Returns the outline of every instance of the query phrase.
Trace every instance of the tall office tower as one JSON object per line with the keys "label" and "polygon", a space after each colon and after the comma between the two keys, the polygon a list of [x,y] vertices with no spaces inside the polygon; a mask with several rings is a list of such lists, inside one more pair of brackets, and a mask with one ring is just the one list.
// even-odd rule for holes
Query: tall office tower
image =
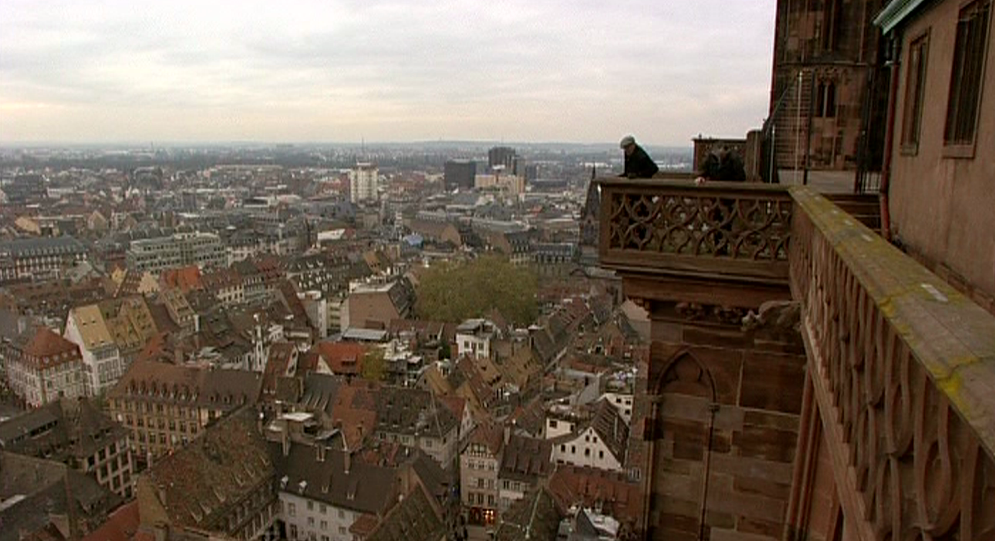
{"label": "tall office tower", "polygon": [[375,164],[367,162],[359,162],[351,172],[350,177],[350,200],[354,203],[364,201],[378,201],[378,168]]}
{"label": "tall office tower", "polygon": [[827,0],[819,3],[797,0],[778,0],[776,21],[773,78],[769,115],[772,119],[777,166],[783,169],[803,168],[808,155],[808,168],[828,170],[855,170],[862,161],[873,169],[873,163],[879,163],[883,144],[883,119],[887,106],[888,78],[882,75],[880,58],[881,46],[880,33],[873,23],[874,16],[883,8],[884,0]]}
{"label": "tall office tower", "polygon": [[517,155],[517,154],[514,148],[500,146],[491,148],[488,152],[489,164],[489,168],[493,170],[496,166],[504,166],[505,171],[514,172],[514,161]]}
{"label": "tall office tower", "polygon": [[446,190],[452,190],[456,188],[465,189],[473,189],[476,172],[476,162],[471,160],[448,160],[444,166],[444,184]]}

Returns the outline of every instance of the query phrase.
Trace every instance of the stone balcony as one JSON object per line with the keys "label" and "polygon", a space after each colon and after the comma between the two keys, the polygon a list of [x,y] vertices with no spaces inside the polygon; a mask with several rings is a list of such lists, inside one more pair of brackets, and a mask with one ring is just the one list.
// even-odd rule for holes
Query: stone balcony
{"label": "stone balcony", "polygon": [[[791,447],[794,472],[787,503],[778,521],[768,515],[766,537],[789,539],[938,539],[992,539],[995,534],[995,318],[890,244],[830,200],[807,187],[710,182],[698,187],[689,181],[601,179],[600,264],[621,274],[626,294],[654,313],[655,307],[667,303],[711,305],[736,316],[770,303],[794,307],[796,331],[804,344],[804,393],[797,421],[797,439]],[[724,508],[708,494],[710,483],[721,489],[722,477],[709,473],[710,435],[701,468],[684,470],[703,473],[700,490],[700,520],[684,538],[754,538],[735,519],[719,519]],[[682,535],[653,535],[654,525],[676,520],[665,506],[647,501],[647,537],[673,539]],[[713,413],[706,426],[711,433],[722,414]],[[666,458],[659,462],[665,471],[679,461]],[[650,397],[663,408],[668,407],[666,397]],[[838,509],[839,516],[825,516],[827,507]],[[679,444],[682,434],[669,436]]]}

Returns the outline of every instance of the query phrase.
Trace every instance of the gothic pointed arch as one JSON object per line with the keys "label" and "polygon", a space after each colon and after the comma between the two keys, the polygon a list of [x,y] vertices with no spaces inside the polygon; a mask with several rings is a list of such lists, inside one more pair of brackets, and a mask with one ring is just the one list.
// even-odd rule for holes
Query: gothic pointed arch
{"label": "gothic pointed arch", "polygon": [[714,379],[710,370],[694,354],[689,348],[683,348],[671,356],[665,363],[660,378],[653,384],[653,394],[657,396],[667,393],[671,393],[702,397],[714,402],[716,398],[716,389]]}

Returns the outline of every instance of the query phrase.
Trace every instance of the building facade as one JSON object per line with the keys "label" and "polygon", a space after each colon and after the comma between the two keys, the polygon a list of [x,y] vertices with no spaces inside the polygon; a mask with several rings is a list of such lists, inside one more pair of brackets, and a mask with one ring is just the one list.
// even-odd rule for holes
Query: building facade
{"label": "building facade", "polygon": [[134,475],[128,431],[114,422],[87,400],[65,398],[49,403],[40,408],[16,417],[0,424],[0,446],[9,452],[58,461],[92,477],[102,486],[124,498],[129,498],[133,496]]}
{"label": "building facade", "polygon": [[52,238],[48,237],[12,240],[0,243],[0,284],[13,281],[36,280],[60,277],[63,272],[77,262],[87,260],[87,249],[74,238],[66,236]]}
{"label": "building facade", "polygon": [[183,447],[198,436],[207,425],[242,406],[255,404],[260,396],[262,381],[261,374],[239,370],[216,370],[140,360],[131,365],[126,373],[107,394],[108,407],[113,419],[122,424],[130,431],[137,459],[147,464],[168,453]]}
{"label": "building facade", "polygon": [[71,309],[67,318],[64,334],[65,339],[78,345],[82,355],[84,384],[86,397],[100,395],[113,386],[127,368],[122,358],[120,349],[115,341],[98,305],[90,305]]}
{"label": "building facade", "polygon": [[460,454],[460,478],[461,496],[471,522],[477,524],[494,524],[498,518],[499,490],[498,473],[500,468],[502,447],[505,442],[501,427],[480,426],[469,436],[467,448]]}
{"label": "building facade", "polygon": [[379,182],[379,169],[375,164],[367,162],[360,162],[350,171],[350,199],[353,203],[362,202],[376,202],[379,198],[378,192]]}
{"label": "building facade", "polygon": [[476,162],[471,160],[448,160],[444,166],[444,183],[445,189],[450,191],[455,189],[466,190],[471,190],[474,186],[474,181],[476,174]]}
{"label": "building facade", "polygon": [[[880,37],[872,18],[883,6],[886,0],[829,0],[822,2],[808,2],[801,0],[779,0],[776,18],[773,78],[771,89],[770,116],[775,132],[773,143],[777,167],[783,169],[804,169],[807,155],[809,167],[815,169],[852,170],[857,168],[861,148],[881,149],[883,138],[880,122],[868,123],[868,115],[883,119],[887,97],[887,82],[879,70]],[[866,158],[880,164],[880,149]]]}
{"label": "building facade", "polygon": [[85,396],[82,355],[77,345],[65,339],[57,333],[45,327],[38,327],[26,331],[9,342],[3,341],[0,345],[0,356],[3,360],[7,379],[13,393],[29,407],[35,408],[62,398],[73,399]]}
{"label": "building facade", "polygon": [[129,269],[159,273],[166,270],[193,265],[203,268],[227,266],[228,257],[226,249],[218,236],[214,233],[190,232],[133,241],[126,253],[126,263]]}

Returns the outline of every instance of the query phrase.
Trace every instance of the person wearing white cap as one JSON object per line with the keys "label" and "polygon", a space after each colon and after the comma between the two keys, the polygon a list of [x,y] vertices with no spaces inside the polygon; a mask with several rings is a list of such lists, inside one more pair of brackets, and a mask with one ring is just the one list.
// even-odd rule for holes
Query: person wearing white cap
{"label": "person wearing white cap", "polygon": [[625,158],[623,176],[629,178],[649,178],[653,176],[658,172],[659,168],[642,147],[637,144],[633,136],[629,135],[623,137],[620,143],[620,148],[624,150]]}

